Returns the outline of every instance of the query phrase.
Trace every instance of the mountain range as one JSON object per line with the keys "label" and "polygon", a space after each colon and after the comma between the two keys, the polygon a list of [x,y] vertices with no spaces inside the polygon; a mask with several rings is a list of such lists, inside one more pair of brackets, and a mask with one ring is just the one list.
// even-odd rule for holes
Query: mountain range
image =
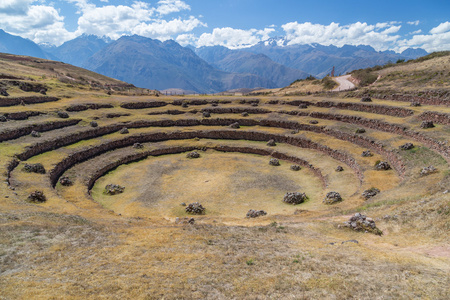
{"label": "mountain range", "polygon": [[340,47],[315,44],[303,45],[291,45],[283,38],[273,38],[248,48],[233,50],[219,46],[195,48],[189,46],[183,47],[171,39],[164,42],[140,36],[124,36],[115,41],[91,35],[82,35],[57,47],[39,46],[27,39],[12,35],[0,30],[0,52],[58,60],[94,71],[104,75],[128,82],[140,87],[152,89],[199,93],[213,93],[243,88],[247,89],[283,87],[298,79],[303,79],[310,75],[320,78],[329,74],[334,65],[336,75],[345,73],[358,69],[381,65],[401,59],[413,59],[428,54],[424,49],[408,49],[399,54],[392,51],[377,52],[373,47],[363,45],[357,46],[346,45]]}

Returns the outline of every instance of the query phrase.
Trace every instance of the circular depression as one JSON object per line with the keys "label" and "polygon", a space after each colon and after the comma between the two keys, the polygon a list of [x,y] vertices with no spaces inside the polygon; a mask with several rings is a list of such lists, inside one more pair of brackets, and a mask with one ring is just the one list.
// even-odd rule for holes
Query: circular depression
{"label": "circular depression", "polygon": [[[292,214],[297,208],[310,209],[320,205],[320,198],[323,191],[322,183],[309,168],[303,168],[299,172],[290,170],[291,162],[285,161],[280,161],[280,166],[269,166],[270,157],[252,154],[236,153],[225,153],[212,150],[205,151],[199,151],[202,157],[194,159],[186,158],[186,153],[165,155],[156,157],[150,157],[138,162],[122,165],[99,178],[96,182],[91,191],[92,198],[105,207],[126,216],[141,216],[186,217],[185,208],[181,203],[200,202],[206,209],[206,215],[211,216],[236,217],[244,217],[249,209],[265,210],[270,214]],[[307,202],[298,206],[286,205],[282,200],[285,192],[305,192],[309,198]],[[118,184],[125,187],[125,192],[112,196],[103,194],[104,189],[107,184]]]}

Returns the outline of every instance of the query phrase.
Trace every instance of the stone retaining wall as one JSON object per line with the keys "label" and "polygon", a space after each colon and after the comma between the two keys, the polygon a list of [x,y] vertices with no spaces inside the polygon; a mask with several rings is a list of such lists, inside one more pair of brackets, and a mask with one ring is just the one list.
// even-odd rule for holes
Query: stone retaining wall
{"label": "stone retaining wall", "polygon": [[421,120],[432,121],[435,123],[446,125],[450,125],[450,114],[436,112],[434,111],[428,111],[420,114],[419,117]]}
{"label": "stone retaining wall", "polygon": [[33,130],[35,131],[42,132],[49,131],[61,128],[75,125],[79,123],[82,119],[68,119],[70,120],[54,121],[38,124],[33,124],[18,128],[8,129],[0,132],[0,142],[14,139],[30,134]]}
{"label": "stone retaining wall", "polygon": [[26,97],[2,98],[0,101],[0,107],[14,106],[24,104],[34,104],[41,103],[52,102],[60,100],[60,99],[56,97],[40,96],[28,96]]}

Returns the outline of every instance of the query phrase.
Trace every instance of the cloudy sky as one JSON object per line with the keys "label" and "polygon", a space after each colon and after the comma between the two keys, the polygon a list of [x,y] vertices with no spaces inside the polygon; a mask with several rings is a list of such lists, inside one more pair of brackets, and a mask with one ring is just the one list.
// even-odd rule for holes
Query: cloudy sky
{"label": "cloudy sky", "polygon": [[123,35],[135,34],[162,40],[173,39],[183,45],[191,44],[197,46],[222,45],[231,48],[247,47],[272,37],[286,36],[290,44],[300,44],[319,43],[325,45],[370,45],[379,51],[393,50],[398,52],[410,47],[421,47],[430,52],[450,49],[450,0],[379,0],[375,1],[333,0],[201,0],[121,0],[0,0],[0,28],[11,34],[18,35],[32,40],[37,43],[47,43],[58,45],[85,33],[116,39]]}

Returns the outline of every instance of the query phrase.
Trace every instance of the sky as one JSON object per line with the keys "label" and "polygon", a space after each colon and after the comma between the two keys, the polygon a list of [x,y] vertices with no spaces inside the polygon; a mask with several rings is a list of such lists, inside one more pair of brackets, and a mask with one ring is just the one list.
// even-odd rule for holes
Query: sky
{"label": "sky", "polygon": [[50,44],[58,46],[83,34],[91,34],[108,37],[114,40],[122,36],[135,34],[155,39],[164,40],[172,39],[184,46],[189,44],[197,47],[219,45],[234,49],[248,47],[273,37],[285,37],[289,44],[311,44],[334,45],[340,47],[344,45],[370,45],[378,51],[392,50],[400,52],[408,48],[423,48],[429,52],[446,50],[450,50],[450,0],[379,0],[375,1],[333,0],[155,0],[140,0],[0,0],[0,28],[11,34],[27,38],[39,44]]}

